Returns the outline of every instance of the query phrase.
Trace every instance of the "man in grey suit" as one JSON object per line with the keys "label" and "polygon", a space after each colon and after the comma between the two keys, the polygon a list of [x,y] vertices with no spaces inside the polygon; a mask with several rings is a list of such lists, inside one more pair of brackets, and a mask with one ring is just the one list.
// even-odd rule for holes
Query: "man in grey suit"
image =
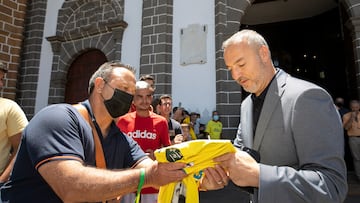
{"label": "man in grey suit", "polygon": [[341,120],[330,96],[325,90],[311,83],[292,77],[281,69],[276,69],[273,65],[269,48],[263,37],[255,31],[249,30],[242,30],[231,37],[223,43],[224,55],[224,60],[234,80],[243,87],[246,91],[252,93],[241,103],[241,117],[237,137],[234,141],[234,145],[241,148],[245,146],[260,152],[261,160],[259,164],[250,156],[241,150],[237,152],[224,155],[215,159],[228,171],[229,177],[237,186],[250,186],[256,188],[253,197],[253,202],[275,202],[286,203],[315,202],[328,203],[344,201],[347,192],[346,167],[343,158],[344,151],[343,144],[343,132]]}

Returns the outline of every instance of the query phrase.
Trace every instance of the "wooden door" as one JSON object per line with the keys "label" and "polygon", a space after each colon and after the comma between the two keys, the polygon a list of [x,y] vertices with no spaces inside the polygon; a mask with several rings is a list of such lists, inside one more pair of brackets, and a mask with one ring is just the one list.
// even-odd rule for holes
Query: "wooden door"
{"label": "wooden door", "polygon": [[89,80],[92,75],[103,63],[107,61],[106,57],[101,51],[97,50],[91,50],[84,53],[77,57],[70,67],[67,74],[67,80],[65,92],[65,102],[72,104],[77,103],[84,100],[88,98],[88,86]]}

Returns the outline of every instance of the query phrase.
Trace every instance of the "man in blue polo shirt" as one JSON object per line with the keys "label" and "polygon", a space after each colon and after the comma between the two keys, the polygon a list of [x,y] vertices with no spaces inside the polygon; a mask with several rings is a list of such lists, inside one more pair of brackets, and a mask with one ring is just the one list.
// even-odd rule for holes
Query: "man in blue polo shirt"
{"label": "man in blue polo shirt", "polygon": [[[1,189],[2,201],[20,202],[98,202],[117,198],[125,194],[137,190],[141,177],[144,181],[144,186],[153,186],[157,187],[175,181],[179,181],[187,175],[181,170],[186,166],[182,163],[161,164],[148,158],[134,141],[119,131],[113,119],[128,112],[135,89],[135,76],[132,68],[117,62],[106,62],[92,76],[89,83],[89,99],[79,105],[85,112],[86,116],[71,105],[65,104],[50,105],[39,112],[33,117],[23,134],[21,144],[10,180]],[[107,169],[99,169],[95,151],[100,144]],[[110,170],[123,168],[132,168],[125,170]]]}

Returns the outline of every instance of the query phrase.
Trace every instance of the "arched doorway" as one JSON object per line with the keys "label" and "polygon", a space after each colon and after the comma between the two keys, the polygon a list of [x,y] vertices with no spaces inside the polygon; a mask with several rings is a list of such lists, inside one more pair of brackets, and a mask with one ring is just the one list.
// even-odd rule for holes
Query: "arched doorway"
{"label": "arched doorway", "polygon": [[67,76],[67,82],[65,92],[65,102],[71,104],[77,103],[84,100],[88,97],[88,83],[91,76],[98,68],[102,64],[107,61],[106,57],[101,51],[97,50],[91,50],[84,53],[77,57],[71,65],[68,71]]}

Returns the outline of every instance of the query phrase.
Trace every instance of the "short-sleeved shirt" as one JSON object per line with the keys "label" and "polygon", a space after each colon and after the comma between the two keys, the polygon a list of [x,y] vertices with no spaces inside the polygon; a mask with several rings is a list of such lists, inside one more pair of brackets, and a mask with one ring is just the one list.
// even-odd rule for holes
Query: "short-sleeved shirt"
{"label": "short-sleeved shirt", "polygon": [[136,112],[132,112],[120,117],[117,124],[120,130],[136,141],[144,151],[149,149],[154,150],[161,148],[160,147],[172,145],[171,144],[168,134],[168,126],[167,122],[165,118],[159,115],[152,112],[151,111],[150,116],[146,117],[142,117],[138,116]]}
{"label": "short-sleeved shirt", "polygon": [[205,132],[209,133],[211,139],[221,139],[222,127],[222,123],[220,121],[216,121],[210,120],[209,121],[206,126]]}
{"label": "short-sleeved shirt", "polygon": [[25,127],[28,123],[28,121],[24,113],[17,103],[11,100],[4,98],[0,98],[0,174],[3,172],[9,161],[9,157],[11,148],[10,137],[22,132]]}
{"label": "short-sleeved shirt", "polygon": [[173,137],[170,137],[170,140],[173,140],[175,136],[175,135],[182,134],[181,126],[179,122],[174,119],[170,118],[168,121],[168,126],[169,132],[172,131],[175,133],[172,135],[171,136]]}
{"label": "short-sleeved shirt", "polygon": [[[36,114],[29,123],[24,132],[21,144],[10,180],[3,186],[1,191],[3,200],[10,200],[10,202],[40,202],[61,202],[61,201],[46,182],[43,180],[38,171],[39,167],[48,161],[65,159],[82,160],[85,165],[95,166],[95,147],[91,127],[78,112],[75,108],[67,104],[55,104],[47,107]],[[100,136],[108,169],[118,169],[131,167],[146,156],[137,143],[119,131],[115,123],[112,123],[108,134],[105,139]],[[92,111],[87,100],[84,104]]]}
{"label": "short-sleeved shirt", "polygon": [[[144,151],[151,150],[155,150],[167,146],[171,145],[170,139],[168,133],[168,125],[166,120],[163,116],[150,112],[150,115],[147,117],[141,117],[137,115],[136,111],[134,112],[128,113],[120,117],[117,124],[120,130],[136,141]],[[157,193],[159,190],[152,188],[144,188],[141,193],[144,194],[150,194]]]}

